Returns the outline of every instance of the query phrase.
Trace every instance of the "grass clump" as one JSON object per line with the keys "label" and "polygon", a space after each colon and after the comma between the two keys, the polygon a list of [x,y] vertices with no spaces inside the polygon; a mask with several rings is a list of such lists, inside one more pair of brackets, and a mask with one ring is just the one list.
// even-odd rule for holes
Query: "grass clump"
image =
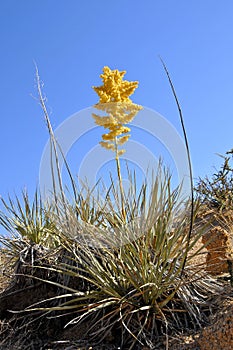
{"label": "grass clump", "polygon": [[50,212],[53,210],[51,206],[44,204],[37,190],[31,202],[26,191],[22,192],[22,199],[15,195],[15,198],[8,197],[8,202],[1,198],[3,208],[0,212],[0,224],[6,231],[8,235],[1,235],[0,242],[5,248],[4,252],[10,259],[8,260],[14,263],[24,254],[25,255],[32,246],[40,246],[46,249],[51,249],[60,245],[58,231],[54,223],[50,217]]}

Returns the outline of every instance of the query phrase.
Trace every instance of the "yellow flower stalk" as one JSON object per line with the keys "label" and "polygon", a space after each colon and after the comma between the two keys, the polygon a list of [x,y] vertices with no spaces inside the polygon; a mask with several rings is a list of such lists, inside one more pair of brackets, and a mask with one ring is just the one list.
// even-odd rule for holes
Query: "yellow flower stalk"
{"label": "yellow flower stalk", "polygon": [[105,66],[103,72],[100,76],[103,82],[103,85],[93,88],[99,97],[99,102],[94,107],[99,110],[104,111],[107,115],[101,116],[93,113],[92,115],[96,124],[105,128],[105,129],[109,129],[109,132],[102,135],[103,142],[101,140],[100,145],[106,149],[111,150],[115,152],[115,156],[121,196],[122,212],[123,221],[125,222],[126,216],[124,206],[124,197],[119,157],[125,153],[125,149],[119,149],[119,145],[122,145],[127,142],[130,136],[129,132],[130,128],[124,125],[132,121],[138,112],[142,108],[140,105],[134,104],[129,97],[133,94],[138,85],[137,81],[130,82],[122,79],[127,71],[111,70],[109,67]]}

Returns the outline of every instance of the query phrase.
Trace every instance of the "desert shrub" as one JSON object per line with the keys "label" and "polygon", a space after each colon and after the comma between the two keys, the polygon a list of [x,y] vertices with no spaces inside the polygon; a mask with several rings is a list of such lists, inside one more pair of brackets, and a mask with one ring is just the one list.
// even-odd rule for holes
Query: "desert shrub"
{"label": "desert shrub", "polygon": [[230,163],[232,158],[233,151],[228,151],[225,156],[221,156],[223,159],[223,163],[220,168],[220,169],[215,172],[210,178],[206,176],[204,179],[199,178],[196,188],[197,193],[202,202],[208,206],[216,208],[220,211],[224,209],[233,209],[233,169]]}

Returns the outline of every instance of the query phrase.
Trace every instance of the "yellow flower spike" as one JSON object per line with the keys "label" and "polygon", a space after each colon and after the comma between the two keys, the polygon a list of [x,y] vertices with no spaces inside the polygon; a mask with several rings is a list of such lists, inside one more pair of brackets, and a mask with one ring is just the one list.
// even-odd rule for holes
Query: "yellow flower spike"
{"label": "yellow flower spike", "polygon": [[[110,132],[102,135],[102,139],[105,141],[113,141],[116,146],[113,150],[117,151],[117,146],[121,144],[119,136],[123,134],[127,134],[131,129],[123,125],[131,122],[138,112],[142,107],[133,103],[128,96],[131,96],[138,85],[138,81],[131,82],[122,79],[127,71],[111,70],[108,66],[104,66],[103,72],[100,76],[103,82],[103,85],[98,87],[92,87],[97,93],[99,97],[99,102],[95,106],[96,108],[105,112],[108,116],[99,116],[93,113],[93,117],[96,124],[110,130]],[[130,136],[123,138],[121,142],[124,143],[128,140]],[[104,141],[103,147],[107,148]]]}
{"label": "yellow flower spike", "polygon": [[92,115],[96,124],[105,128],[109,129],[109,133],[103,134],[101,139],[105,140],[100,142],[100,145],[106,149],[111,150],[115,152],[115,157],[121,197],[122,221],[126,223],[126,215],[124,203],[124,194],[121,174],[119,157],[125,153],[126,149],[118,149],[118,146],[127,142],[130,136],[128,133],[128,135],[120,136],[123,134],[127,134],[130,130],[130,128],[124,125],[132,121],[138,112],[142,107],[133,103],[129,97],[133,94],[138,85],[138,81],[131,82],[122,79],[127,71],[112,70],[106,66],[103,68],[103,72],[100,76],[104,85],[93,88],[99,97],[99,102],[94,107],[99,110],[104,111],[107,115],[102,117],[93,113]]}

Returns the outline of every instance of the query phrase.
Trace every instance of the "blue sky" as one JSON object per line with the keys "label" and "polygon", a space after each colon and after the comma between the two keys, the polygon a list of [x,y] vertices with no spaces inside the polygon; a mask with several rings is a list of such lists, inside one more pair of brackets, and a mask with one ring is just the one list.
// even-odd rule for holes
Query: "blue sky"
{"label": "blue sky", "polygon": [[0,134],[1,167],[0,176],[0,195],[4,197],[9,193],[18,192],[26,186],[31,193],[38,184],[39,165],[48,136],[42,113],[38,103],[32,96],[36,96],[34,60],[37,63],[44,86],[48,106],[53,127],[57,127],[72,114],[97,102],[97,96],[91,87],[101,83],[99,78],[103,65],[127,71],[126,80],[139,80],[139,87],[132,98],[135,102],[159,112],[181,133],[178,113],[164,71],[157,55],[161,55],[167,65],[181,104],[190,145],[194,175],[196,177],[213,173],[213,165],[217,166],[221,163],[215,153],[223,153],[233,147],[233,24],[233,2],[229,0],[223,2],[210,0],[149,0],[145,1],[129,0],[48,0],[9,0],[0,2],[0,37],[1,41],[0,72],[1,125]]}

